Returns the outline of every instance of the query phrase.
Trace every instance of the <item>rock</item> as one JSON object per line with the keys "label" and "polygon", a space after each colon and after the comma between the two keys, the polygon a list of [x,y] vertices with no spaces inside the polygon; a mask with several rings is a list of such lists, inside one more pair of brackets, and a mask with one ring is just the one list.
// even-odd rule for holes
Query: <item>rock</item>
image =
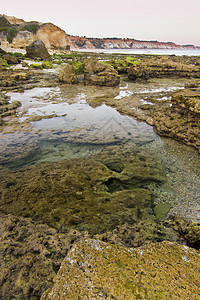
{"label": "rock", "polygon": [[1,47],[0,50],[0,55],[5,55],[6,54],[6,50],[5,52]]}
{"label": "rock", "polygon": [[[148,186],[151,183],[162,184],[165,180],[164,170],[161,161],[153,156],[149,153],[145,153],[136,147],[126,147],[121,147],[109,147],[97,155],[83,159],[76,159],[66,160],[59,162],[44,163],[29,167],[14,173],[8,172],[0,173],[0,189],[3,195],[0,204],[0,210],[5,212],[24,217],[31,217],[35,220],[40,221],[60,230],[68,230],[71,228],[84,231],[87,231],[93,235],[111,231],[119,225],[126,223],[132,225],[144,219],[152,218],[149,212],[153,204],[152,196]],[[7,159],[8,152],[0,151],[0,157],[3,162]],[[113,167],[112,161],[118,162],[118,165]],[[26,142],[20,151],[27,148]],[[118,168],[119,165],[123,166],[123,170]]]}
{"label": "rock", "polygon": [[134,65],[129,68],[128,73],[128,78],[133,81],[140,80],[145,80],[149,78],[149,73],[147,68],[146,68],[141,64],[137,65]]}
{"label": "rock", "polygon": [[84,84],[86,85],[90,85],[109,86],[115,86],[119,85],[120,80],[120,76],[119,76],[117,71],[112,67],[101,63],[96,60],[86,60],[84,64]]}
{"label": "rock", "polygon": [[156,217],[156,219],[160,221],[166,218],[167,215],[171,207],[168,203],[158,203],[154,208],[154,213]]}
{"label": "rock", "polygon": [[4,55],[3,57],[7,62],[9,64],[18,64],[18,59],[15,57],[9,54]]}
{"label": "rock", "polygon": [[185,246],[174,243],[166,242],[151,244],[147,246],[134,249],[129,249],[101,242],[94,239],[83,239],[76,244],[69,252],[65,258],[54,280],[54,285],[42,295],[41,300],[76,299],[160,299],[171,299],[173,294],[173,299],[198,299],[200,296],[199,284],[200,284],[199,274],[200,264],[200,257],[198,251]]}
{"label": "rock", "polygon": [[78,79],[76,75],[74,67],[71,65],[68,64],[64,66],[64,67],[61,71],[59,75],[59,81],[64,83],[71,84],[78,84]]}
{"label": "rock", "polygon": [[46,61],[52,60],[51,59],[51,57],[46,48],[44,43],[40,40],[39,39],[37,40],[26,47],[26,52],[27,50],[26,56],[35,59],[40,58]]}
{"label": "rock", "polygon": [[70,50],[69,42],[66,34],[64,30],[62,30],[58,27],[53,24],[49,23],[46,23],[41,25],[36,33],[36,38],[42,40],[47,48],[50,49]]}
{"label": "rock", "polygon": [[81,234],[77,231],[73,231],[63,234],[58,232],[47,225],[35,223],[30,219],[21,218],[11,215],[5,215],[1,213],[0,216],[0,263],[1,267],[0,284],[0,299],[40,299],[41,294],[52,285],[53,279],[57,272],[60,266],[62,261],[67,254],[71,246],[76,240],[80,238]]}
{"label": "rock", "polygon": [[199,81],[188,84],[186,84],[184,90],[173,94],[172,98],[172,102],[174,106],[178,106],[186,110],[191,111],[197,114],[200,114],[200,83]]}

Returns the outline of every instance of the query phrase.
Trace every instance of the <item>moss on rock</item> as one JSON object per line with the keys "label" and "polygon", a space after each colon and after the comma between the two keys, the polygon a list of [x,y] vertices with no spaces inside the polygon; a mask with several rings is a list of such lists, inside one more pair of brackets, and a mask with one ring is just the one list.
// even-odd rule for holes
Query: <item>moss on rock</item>
{"label": "moss on rock", "polygon": [[164,242],[150,245],[135,249],[129,249],[101,242],[97,240],[85,239],[75,245],[68,254],[64,260],[51,288],[44,293],[40,300],[77,299],[176,299],[188,299],[195,300],[199,299],[200,295],[199,287],[200,283],[199,271],[200,265],[200,255],[197,251],[175,243]]}

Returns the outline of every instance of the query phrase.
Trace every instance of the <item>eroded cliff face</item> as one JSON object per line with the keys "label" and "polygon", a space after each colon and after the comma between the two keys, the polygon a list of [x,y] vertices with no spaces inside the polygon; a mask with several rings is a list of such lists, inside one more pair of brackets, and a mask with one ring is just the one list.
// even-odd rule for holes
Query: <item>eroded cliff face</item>
{"label": "eroded cliff face", "polygon": [[[69,49],[69,41],[67,36],[64,30],[63,30],[51,23],[41,23],[33,21],[34,22],[26,22],[22,20],[15,17],[11,17],[3,15],[3,16],[0,15],[3,19],[8,21],[7,30],[3,30],[5,26],[0,26],[0,39],[3,45],[8,45],[15,48],[21,48],[23,49],[31,43],[39,39],[43,41],[47,49],[57,49],[64,50]],[[10,41],[9,37],[12,27],[13,35]]]}
{"label": "eroded cliff face", "polygon": [[83,48],[84,49],[138,49],[196,49],[196,47],[192,45],[178,45],[174,43],[170,42],[164,43],[166,42],[150,41],[141,41],[133,39],[107,38],[92,38],[73,36],[68,36],[69,41],[71,49]]}

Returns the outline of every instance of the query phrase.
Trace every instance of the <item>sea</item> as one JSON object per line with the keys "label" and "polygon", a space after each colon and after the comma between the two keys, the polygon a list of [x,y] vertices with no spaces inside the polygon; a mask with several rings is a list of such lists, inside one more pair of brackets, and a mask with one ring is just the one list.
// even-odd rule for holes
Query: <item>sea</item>
{"label": "sea", "polygon": [[187,56],[200,56],[200,49],[196,50],[192,49],[191,50],[185,49],[70,49],[79,52],[91,52],[113,54],[137,54],[156,55],[168,55]]}

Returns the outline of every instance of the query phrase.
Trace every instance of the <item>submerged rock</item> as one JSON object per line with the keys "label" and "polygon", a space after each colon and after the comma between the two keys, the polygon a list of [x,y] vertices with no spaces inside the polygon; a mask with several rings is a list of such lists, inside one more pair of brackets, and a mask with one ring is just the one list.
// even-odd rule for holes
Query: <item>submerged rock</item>
{"label": "submerged rock", "polygon": [[26,56],[35,59],[40,58],[47,61],[52,59],[46,48],[44,43],[39,39],[38,39],[26,47],[26,52],[27,50]]}
{"label": "submerged rock", "polygon": [[199,274],[200,262],[200,255],[196,250],[174,243],[164,242],[150,245],[135,249],[129,249],[105,243],[92,239],[84,239],[77,243],[70,251],[64,260],[51,288],[44,293],[40,300],[77,299],[176,299],[198,299],[200,296],[199,286],[200,282]]}
{"label": "submerged rock", "polygon": [[74,67],[72,65],[66,64],[68,65],[65,65],[63,69],[61,71],[59,75],[59,81],[67,84],[78,84],[78,79],[76,75]]}
{"label": "submerged rock", "polygon": [[60,162],[50,163],[44,163],[24,169],[18,172],[6,172],[0,175],[0,188],[2,192],[0,207],[1,211],[8,213],[12,213],[19,216],[30,217],[34,220],[40,221],[46,223],[51,226],[63,230],[73,228],[86,231],[92,234],[103,233],[125,223],[134,224],[141,220],[149,218],[149,211],[153,203],[151,193],[148,187],[151,183],[162,184],[165,180],[165,175],[161,161],[148,153],[145,153],[136,147],[119,147],[115,146],[107,149],[96,155],[83,159],[73,159]]}
{"label": "submerged rock", "polygon": [[120,76],[119,76],[117,71],[112,67],[99,62],[96,60],[86,60],[84,64],[84,84],[86,85],[90,85],[109,86],[115,86],[119,85],[120,80]]}

